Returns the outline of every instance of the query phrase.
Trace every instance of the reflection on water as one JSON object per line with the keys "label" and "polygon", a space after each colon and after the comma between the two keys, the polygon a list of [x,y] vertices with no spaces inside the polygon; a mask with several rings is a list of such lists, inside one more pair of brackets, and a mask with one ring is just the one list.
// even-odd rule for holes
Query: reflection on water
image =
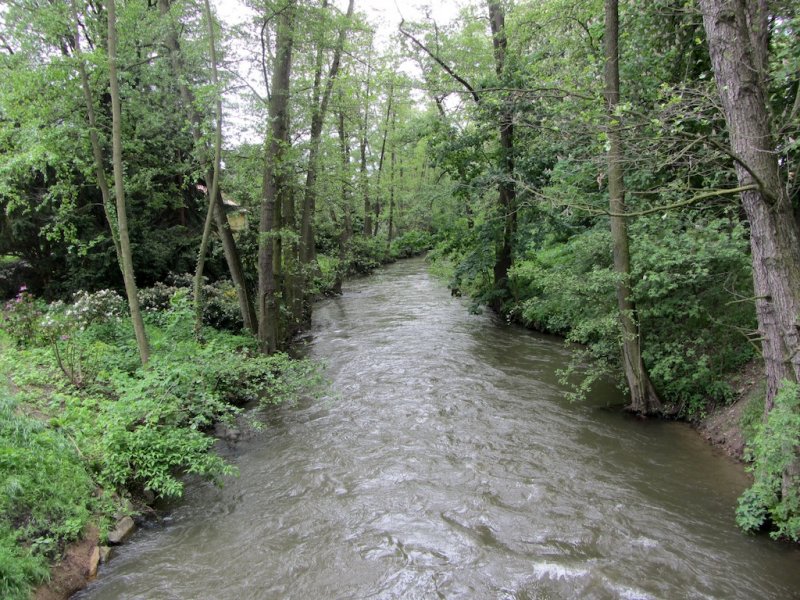
{"label": "reflection on water", "polygon": [[800,598],[800,553],[794,549],[740,533],[732,522],[736,498],[747,483],[741,469],[711,450],[684,424],[632,420],[615,409],[623,400],[610,388],[581,403],[568,404],[554,374],[569,358],[559,341],[498,322],[489,315],[470,315],[464,304],[426,274],[423,261],[411,259],[349,284],[343,296],[318,303],[307,353],[325,360],[333,387],[330,398],[271,410],[265,431],[223,449],[240,468],[240,477],[220,489],[204,483],[189,485],[186,498],[157,526],[139,533],[80,598],[204,599],[343,598]]}

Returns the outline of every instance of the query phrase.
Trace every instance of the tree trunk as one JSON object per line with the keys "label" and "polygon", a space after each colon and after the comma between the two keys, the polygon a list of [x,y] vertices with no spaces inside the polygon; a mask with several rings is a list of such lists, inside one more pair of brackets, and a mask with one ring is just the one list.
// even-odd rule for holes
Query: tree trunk
{"label": "tree trunk", "polygon": [[[245,328],[255,334],[257,330],[257,319],[254,305],[246,282],[239,252],[232,232],[228,224],[220,191],[214,196],[208,195],[209,200],[215,203],[214,217],[218,233],[222,242],[225,257],[231,279],[235,287],[240,311]],[[166,45],[169,50],[173,75],[178,82],[181,99],[192,126],[192,137],[198,150],[202,150],[201,115],[195,108],[194,95],[185,82],[179,41],[175,26],[171,22],[165,38]],[[213,185],[213,167],[207,164],[203,164],[207,189]],[[168,15],[170,6],[169,0],[159,0],[159,9],[162,16]],[[204,157],[202,163],[208,163]]]}
{"label": "tree trunk", "polygon": [[86,67],[82,54],[80,36],[80,24],[75,0],[71,0],[71,10],[75,25],[74,35],[75,43],[75,55],[77,60],[80,79],[86,107],[89,126],[89,133],[97,182],[101,195],[105,217],[107,222],[115,249],[118,264],[124,279],[124,269],[122,257],[122,251],[119,238],[114,207],[112,206],[109,187],[105,172],[104,155],[97,132],[97,126],[90,84]]}
{"label": "tree trunk", "polygon": [[[300,249],[299,256],[302,267],[302,276],[297,277],[297,284],[303,288],[294,290],[296,300],[294,304],[299,305],[292,311],[297,321],[307,324],[311,317],[311,303],[305,292],[312,271],[310,267],[316,259],[314,231],[313,227],[316,208],[316,184],[319,165],[319,153],[323,127],[333,87],[339,71],[347,30],[347,26],[341,26],[328,74],[323,87],[322,78],[323,48],[322,41],[319,41],[312,96],[313,100],[309,147],[309,155],[302,211],[300,234]],[[349,0],[346,16],[348,20],[353,16],[354,0]],[[323,9],[327,6],[327,2],[323,2]]]}
{"label": "tree trunk", "polygon": [[369,192],[369,177],[367,171],[367,160],[366,156],[368,136],[369,99],[371,70],[370,58],[368,55],[367,66],[367,71],[366,90],[364,102],[364,112],[361,135],[360,146],[360,176],[364,207],[363,235],[366,237],[372,236],[372,230],[371,207]]}
{"label": "tree trunk", "polygon": [[344,111],[340,110],[338,116],[338,134],[340,146],[342,176],[341,191],[341,198],[344,224],[338,237],[338,256],[339,262],[333,287],[334,292],[340,294],[342,290],[342,284],[347,266],[347,249],[352,233],[351,200],[349,191],[351,183],[350,172],[350,152],[349,139],[346,134]]}
{"label": "tree trunk", "polygon": [[277,350],[279,339],[279,312],[274,260],[275,211],[284,196],[287,183],[285,156],[289,143],[289,119],[288,110],[293,39],[294,0],[289,0],[279,17],[276,40],[276,53],[269,110],[270,125],[268,146],[266,151],[259,239],[259,323],[258,334],[262,352],[273,353]]}
{"label": "tree trunk", "polygon": [[[320,45],[315,74],[313,97],[312,118],[311,124],[309,157],[301,225],[301,259],[304,264],[311,263],[315,258],[315,244],[313,232],[313,220],[316,203],[316,183],[318,168],[318,159],[322,130],[333,86],[338,74],[347,30],[343,25],[340,30],[332,60],[323,91],[320,98],[320,91],[322,90],[321,75],[322,64],[321,55],[322,50]],[[348,20],[352,17],[354,6],[354,0],[349,0],[346,16]]]}
{"label": "tree trunk", "polygon": [[[503,222],[502,236],[497,246],[493,272],[495,297],[492,303],[495,309],[501,309],[508,285],[508,271],[512,264],[512,249],[513,239],[516,229],[516,187],[514,181],[514,126],[512,109],[508,106],[503,106],[500,111],[499,120],[500,147],[499,164],[503,179],[499,182],[499,195],[498,202]],[[489,0],[488,5],[490,22],[493,40],[496,74],[501,82],[505,74],[505,62],[507,43],[502,4],[497,0]]]}
{"label": "tree trunk", "polygon": [[[750,240],[756,298],[756,308],[767,380],[765,415],[772,409],[774,398],[783,380],[800,381],[800,234],[780,172],[769,120],[764,68],[767,62],[767,46],[765,6],[759,1],[757,9],[765,13],[756,19],[753,14],[754,3],[741,0],[701,0],[700,4],[718,90],[727,124],[732,152],[736,158],[736,171],[740,187],[757,183],[758,189],[745,191],[741,195],[743,207],[750,225]],[[753,21],[762,24],[753,28]]]}
{"label": "tree trunk", "polygon": [[623,156],[619,117],[615,114],[620,96],[618,39],[618,0],[605,0],[605,93],[608,116],[608,185],[614,269],[616,276],[615,286],[622,343],[623,366],[631,397],[629,410],[639,414],[657,413],[661,411],[661,404],[644,366],[641,354],[641,340],[635,307],[633,302],[630,278],[630,259],[626,218],[621,216],[625,211],[623,170],[622,165]]}
{"label": "tree trunk", "polygon": [[[390,185],[389,204],[388,227],[387,245],[390,246],[393,239],[394,233],[395,190],[396,153],[396,146],[393,142],[390,157]],[[396,109],[392,115],[392,131],[394,136],[396,124]]]}
{"label": "tree trunk", "polygon": [[128,231],[127,212],[124,191],[121,131],[121,114],[120,95],[116,64],[117,46],[115,0],[107,0],[108,50],[110,92],[112,108],[112,154],[118,227],[125,288],[140,358],[142,365],[146,365],[149,358],[149,346],[139,305],[137,290],[132,262],[132,254]]}
{"label": "tree trunk", "polygon": [[222,142],[222,99],[217,70],[217,63],[216,48],[214,36],[214,25],[209,0],[204,0],[204,10],[208,28],[210,57],[212,69],[212,83],[216,90],[216,119],[213,172],[211,189],[208,195],[208,209],[204,225],[200,246],[198,253],[194,283],[195,327],[195,335],[199,337],[202,330],[202,285],[205,257],[209,243],[212,223],[215,211],[216,199],[219,192],[219,184]]}
{"label": "tree trunk", "polygon": [[393,79],[390,84],[384,127],[376,180],[376,187],[377,191],[373,206],[375,219],[373,231],[373,236],[377,236],[379,229],[381,206],[381,190],[380,183],[382,175],[390,121],[390,117],[392,110],[394,87]]}

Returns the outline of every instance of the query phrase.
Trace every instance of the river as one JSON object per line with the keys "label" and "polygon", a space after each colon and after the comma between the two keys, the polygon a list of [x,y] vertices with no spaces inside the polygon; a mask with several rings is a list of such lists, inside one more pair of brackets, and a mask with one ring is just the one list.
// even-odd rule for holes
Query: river
{"label": "river", "polygon": [[122,547],[80,599],[401,599],[664,598],[777,599],[800,598],[800,550],[758,536],[743,535],[734,524],[735,500],[748,483],[740,467],[708,446],[685,424],[631,419],[619,411],[623,398],[611,388],[598,390],[585,402],[569,403],[555,373],[570,356],[560,341],[505,324],[489,314],[474,315],[439,282],[429,277],[420,258],[391,265],[370,277],[349,282],[342,296],[317,303],[308,343],[308,355],[324,361],[333,387],[328,398],[267,410],[264,430],[220,449],[241,471],[221,489],[200,481],[188,484],[185,498]]}

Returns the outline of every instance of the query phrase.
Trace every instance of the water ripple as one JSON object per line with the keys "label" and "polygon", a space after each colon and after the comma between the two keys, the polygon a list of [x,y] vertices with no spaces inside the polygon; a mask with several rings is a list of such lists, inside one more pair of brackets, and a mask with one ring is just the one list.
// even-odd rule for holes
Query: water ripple
{"label": "water ripple", "polygon": [[342,296],[318,304],[308,352],[326,362],[334,399],[274,408],[266,417],[265,432],[245,438],[228,454],[242,474],[221,489],[197,481],[188,482],[186,501],[169,510],[163,524],[141,531],[102,572],[102,577],[77,598],[109,599],[420,598],[626,598],[793,598],[800,588],[800,552],[740,534],[731,521],[736,497],[747,482],[738,468],[715,455],[681,424],[635,421],[607,408],[623,401],[608,385],[581,404],[569,404],[554,372],[569,358],[559,341],[508,325],[488,315],[470,315],[462,302],[425,274],[421,261],[407,261],[351,284]]}

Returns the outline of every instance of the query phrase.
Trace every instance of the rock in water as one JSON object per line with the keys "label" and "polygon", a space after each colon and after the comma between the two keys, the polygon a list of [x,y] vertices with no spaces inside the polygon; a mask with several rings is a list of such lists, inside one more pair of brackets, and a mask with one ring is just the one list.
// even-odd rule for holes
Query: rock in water
{"label": "rock in water", "polygon": [[135,524],[133,520],[129,515],[117,522],[115,529],[108,534],[108,538],[109,544],[116,545],[123,543],[135,529]]}
{"label": "rock in water", "polygon": [[100,547],[95,545],[90,556],[89,561],[87,576],[90,579],[94,578],[97,574],[98,565],[100,561]]}

